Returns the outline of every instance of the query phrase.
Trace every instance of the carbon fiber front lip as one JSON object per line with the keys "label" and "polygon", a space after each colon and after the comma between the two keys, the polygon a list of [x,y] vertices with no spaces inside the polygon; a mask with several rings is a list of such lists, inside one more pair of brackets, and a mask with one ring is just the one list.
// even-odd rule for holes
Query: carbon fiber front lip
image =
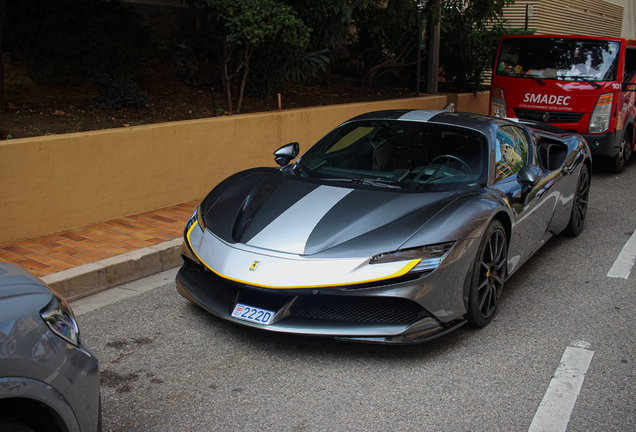
{"label": "carbon fiber front lip", "polygon": [[336,339],[344,341],[370,343],[399,345],[411,345],[426,342],[435,339],[453,331],[467,323],[466,319],[461,319],[436,329],[426,330],[389,337],[380,337],[376,338],[372,337],[363,337],[359,338],[355,337],[336,337]]}
{"label": "carbon fiber front lip", "polygon": [[233,306],[232,302],[199,288],[184,277],[180,271],[177,276],[176,280],[178,292],[187,299],[196,304],[217,317],[242,325],[269,331],[294,334],[332,337],[343,340],[373,343],[392,344],[411,344],[423,342],[440,336],[462,325],[464,322],[460,322],[442,326],[438,321],[431,317],[426,317],[410,325],[400,324],[390,324],[360,323],[344,321],[312,319],[289,316],[282,320],[266,326],[241,320],[231,317],[230,312]]}

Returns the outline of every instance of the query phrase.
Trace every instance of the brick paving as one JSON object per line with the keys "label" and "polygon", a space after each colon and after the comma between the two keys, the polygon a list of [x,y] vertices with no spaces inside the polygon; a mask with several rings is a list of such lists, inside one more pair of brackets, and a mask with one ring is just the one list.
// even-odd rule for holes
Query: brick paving
{"label": "brick paving", "polygon": [[139,214],[98,223],[52,234],[0,245],[0,261],[17,264],[39,277],[132,251],[181,237],[186,223],[199,201],[192,201]]}

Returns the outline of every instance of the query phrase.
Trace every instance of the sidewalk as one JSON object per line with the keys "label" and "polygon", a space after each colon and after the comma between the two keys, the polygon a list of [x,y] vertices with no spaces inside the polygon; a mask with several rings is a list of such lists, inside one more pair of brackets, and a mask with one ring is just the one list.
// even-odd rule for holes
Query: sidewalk
{"label": "sidewalk", "polygon": [[75,300],[121,284],[182,265],[179,251],[186,222],[196,207],[198,201],[189,202],[69,230],[7,244],[0,245],[0,261],[17,264],[42,279],[69,301]]}

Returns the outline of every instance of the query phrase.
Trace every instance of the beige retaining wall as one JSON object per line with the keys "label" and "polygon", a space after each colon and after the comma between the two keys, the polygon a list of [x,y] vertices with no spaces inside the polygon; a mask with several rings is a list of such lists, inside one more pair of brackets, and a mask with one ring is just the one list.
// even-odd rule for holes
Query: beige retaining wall
{"label": "beige retaining wall", "polygon": [[[299,142],[302,152],[337,125],[353,116],[371,111],[389,109],[440,109],[446,104],[447,95],[291,110],[167,123],[110,130],[4,141],[0,143],[0,244],[42,235],[201,198],[219,181],[236,171],[259,166],[275,166],[272,152],[280,146],[293,141]],[[460,98],[456,110],[475,111]]]}
{"label": "beige retaining wall", "polygon": [[443,95],[447,96],[448,103],[455,103],[456,107],[456,111],[470,112],[488,115],[490,96],[490,91],[486,91],[474,94],[472,93],[446,93]]}

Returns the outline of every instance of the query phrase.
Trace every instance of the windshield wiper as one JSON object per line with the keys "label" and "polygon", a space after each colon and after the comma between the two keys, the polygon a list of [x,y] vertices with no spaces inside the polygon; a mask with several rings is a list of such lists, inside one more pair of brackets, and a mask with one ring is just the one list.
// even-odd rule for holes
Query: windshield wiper
{"label": "windshield wiper", "polygon": [[577,81],[583,81],[594,86],[595,88],[599,88],[602,86],[601,85],[594,81],[589,78],[591,77],[575,76],[567,76],[561,78],[568,78]]}
{"label": "windshield wiper", "polygon": [[533,79],[540,83],[542,85],[546,85],[546,82],[541,79],[538,77],[531,75],[526,74],[521,76],[531,78]]}
{"label": "windshield wiper", "polygon": [[327,181],[344,182],[352,183],[357,184],[375,186],[375,187],[394,188],[401,189],[401,187],[399,186],[375,181],[362,178],[322,178],[321,180]]}
{"label": "windshield wiper", "polygon": [[528,74],[522,73],[513,73],[515,74],[511,76],[523,78],[531,78],[535,80],[541,84],[542,85],[546,85],[546,82],[542,79],[536,76]]}

